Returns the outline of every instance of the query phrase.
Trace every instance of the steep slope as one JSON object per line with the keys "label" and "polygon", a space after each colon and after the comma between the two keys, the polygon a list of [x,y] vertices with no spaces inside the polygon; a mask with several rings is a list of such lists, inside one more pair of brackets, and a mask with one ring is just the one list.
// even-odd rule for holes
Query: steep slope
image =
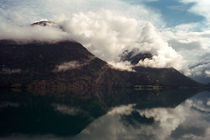
{"label": "steep slope", "polygon": [[82,91],[94,88],[107,88],[109,89],[115,87],[133,87],[137,85],[158,85],[170,87],[191,86],[196,87],[201,85],[186,77],[174,69],[159,69],[139,67],[135,68],[136,72],[121,71],[116,69],[112,69],[108,64],[93,55],[79,43],[67,41],[52,43],[43,42],[21,43],[17,43],[13,41],[5,40],[0,40],[0,83],[1,87],[5,87],[26,88],[35,92],[52,91],[64,91],[68,90],[75,91]]}
{"label": "steep slope", "polygon": [[72,86],[79,86],[80,89],[83,85],[84,86],[90,87],[89,82],[96,78],[95,76],[102,66],[107,64],[99,59],[95,57],[90,53],[82,46],[78,43],[72,42],[61,42],[52,44],[50,43],[42,43],[38,42],[23,44],[18,44],[12,41],[0,41],[0,70],[1,79],[0,77],[1,86],[12,86],[29,87],[31,86],[38,89],[41,87],[46,88],[60,88],[75,88]]}

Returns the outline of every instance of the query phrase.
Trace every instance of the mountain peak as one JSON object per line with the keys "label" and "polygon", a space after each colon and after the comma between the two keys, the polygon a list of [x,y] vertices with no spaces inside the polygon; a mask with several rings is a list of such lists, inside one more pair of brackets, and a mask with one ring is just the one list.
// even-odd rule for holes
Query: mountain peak
{"label": "mountain peak", "polygon": [[[200,84],[183,75],[179,72],[173,69],[165,68],[161,69],[138,67],[135,68],[136,72],[122,71],[110,68],[107,63],[91,54],[85,47],[78,43],[69,41],[52,43],[42,42],[38,42],[19,44],[11,41],[0,41],[0,87],[15,87],[13,86],[25,87],[29,90],[38,92],[65,91],[82,91],[97,88],[110,89],[118,87],[123,88],[148,85],[155,85],[163,87],[199,87]],[[142,59],[149,58],[146,54],[142,55],[138,54],[127,58],[133,58],[134,60],[130,59],[135,63]]]}
{"label": "mountain peak", "polygon": [[34,26],[38,25],[43,26],[49,26],[56,25],[56,23],[55,22],[43,20],[43,21],[36,22],[30,25]]}
{"label": "mountain peak", "polygon": [[138,62],[142,60],[143,61],[145,59],[152,59],[153,55],[149,52],[145,52],[143,53],[139,52],[139,49],[134,49],[131,51],[125,50],[120,56],[120,60],[123,61],[128,61],[132,64],[134,65],[138,64]]}

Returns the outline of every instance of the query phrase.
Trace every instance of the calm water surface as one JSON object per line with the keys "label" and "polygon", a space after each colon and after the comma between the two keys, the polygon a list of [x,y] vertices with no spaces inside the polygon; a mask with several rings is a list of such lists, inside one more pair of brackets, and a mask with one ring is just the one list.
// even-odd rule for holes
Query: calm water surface
{"label": "calm water surface", "polygon": [[210,140],[210,93],[206,91],[202,92],[193,90],[155,91],[144,91],[124,90],[106,91],[98,91],[87,93],[73,94],[74,93],[39,94],[20,91],[0,91],[0,140],[24,140],[28,139],[35,140],[109,140]]}

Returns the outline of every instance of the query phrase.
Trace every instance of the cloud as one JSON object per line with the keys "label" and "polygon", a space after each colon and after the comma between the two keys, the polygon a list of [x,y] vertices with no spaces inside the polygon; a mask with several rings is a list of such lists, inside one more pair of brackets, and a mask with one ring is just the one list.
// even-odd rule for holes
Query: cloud
{"label": "cloud", "polygon": [[62,64],[56,66],[56,69],[53,71],[60,72],[64,72],[69,70],[76,69],[82,67],[82,63],[81,65],[78,61],[68,61],[70,62],[66,62]]}
{"label": "cloud", "polygon": [[64,32],[57,28],[51,27],[33,26],[21,26],[13,24],[7,23],[0,23],[0,39],[9,39],[18,41],[22,41],[26,42],[29,41],[48,41],[50,42],[55,41],[64,40],[68,38],[67,33]]}
{"label": "cloud", "polygon": [[[2,23],[0,26],[1,35],[0,33],[0,39],[10,39],[19,40],[34,41],[34,40],[51,42],[52,41],[69,40],[73,40],[77,41],[81,43],[90,51],[95,55],[100,58],[106,61],[118,63],[120,59],[120,54],[125,50],[132,50],[137,48],[141,52],[151,52],[154,56],[151,60],[145,59],[145,61],[140,61],[138,65],[153,67],[174,67],[178,69],[182,67],[183,63],[182,56],[180,55],[162,39],[159,33],[151,23],[145,20],[139,20],[134,18],[128,17],[121,13],[109,10],[101,10],[97,12],[89,12],[85,13],[81,12],[73,14],[70,20],[65,19],[56,21],[65,31],[65,32],[55,26],[44,27],[40,26],[19,26],[11,24]],[[65,63],[65,68],[67,65]]]}
{"label": "cloud", "polygon": [[191,8],[190,7],[189,12],[191,12],[195,14],[200,15],[204,17],[205,17],[205,18],[207,22],[208,23],[206,23],[208,27],[210,24],[210,11],[209,6],[210,8],[210,2],[206,0],[178,0],[183,3],[188,3],[186,4],[190,3],[193,4]]}
{"label": "cloud", "polygon": [[86,47],[95,55],[100,58],[109,62],[110,61],[119,62],[120,58],[120,54],[125,50],[130,50],[137,49],[141,52],[151,52],[154,56],[152,59],[148,60],[140,61],[138,65],[148,66],[153,67],[174,67],[180,69],[184,62],[181,55],[180,55],[166,42],[161,38],[160,34],[153,25],[149,22],[144,20],[140,20],[133,18],[127,17],[124,15],[108,10],[103,10],[96,13],[93,12],[74,14],[71,19],[60,23],[65,28],[63,29],[72,34],[71,38],[80,42]]}
{"label": "cloud", "polygon": [[118,70],[127,71],[136,72],[131,68],[133,68],[133,64],[132,66],[131,63],[127,61],[122,62],[118,62],[110,61],[107,63],[113,68]]}
{"label": "cloud", "polygon": [[89,56],[89,59],[87,60],[78,61],[74,60],[74,61],[65,62],[56,66],[56,68],[52,71],[55,72],[63,72],[71,70],[80,68],[87,65],[93,60],[96,58],[93,56]]}
{"label": "cloud", "polygon": [[175,49],[177,53],[178,53],[183,57],[186,62],[186,65],[180,70],[187,75],[197,79],[196,77],[203,77],[203,78],[208,76],[206,72],[205,73],[206,69],[208,72],[209,68],[209,64],[210,60],[209,58],[210,52],[210,43],[209,36],[210,31],[208,30],[201,32],[186,31],[178,29],[165,29],[167,30],[161,32],[162,36],[163,37],[165,41],[169,43],[171,47]]}

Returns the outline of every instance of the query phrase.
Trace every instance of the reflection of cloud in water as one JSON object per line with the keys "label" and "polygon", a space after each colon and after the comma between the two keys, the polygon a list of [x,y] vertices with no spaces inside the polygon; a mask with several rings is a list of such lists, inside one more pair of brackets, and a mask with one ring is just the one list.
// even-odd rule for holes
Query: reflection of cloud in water
{"label": "reflection of cloud in water", "polygon": [[127,115],[131,114],[132,111],[134,106],[136,105],[134,104],[129,104],[131,105],[126,105],[128,106],[124,105],[117,107],[112,108],[107,114],[110,115],[117,115],[115,114]]}
{"label": "reflection of cloud in water", "polygon": [[63,114],[72,115],[72,116],[77,115],[81,112],[81,110],[77,108],[64,105],[56,104],[52,104],[53,108],[54,106],[55,111],[57,111]]}
{"label": "reflection of cloud in water", "polygon": [[206,112],[206,113],[210,113],[210,107],[209,109],[210,103],[210,99],[209,99],[205,101],[204,100],[200,100],[194,101],[194,103],[192,105],[193,108],[199,111]]}
{"label": "reflection of cloud in water", "polygon": [[[115,140],[146,139],[157,139],[162,140],[167,138],[180,124],[184,122],[187,116],[190,112],[188,104],[183,105],[179,106],[175,109],[171,108],[159,108],[144,110],[136,110],[133,105],[123,106],[116,108],[113,109],[106,115],[97,120],[93,123],[79,135],[76,139],[82,139],[80,140],[87,139],[95,140],[99,139],[106,140],[106,139],[113,140],[117,139]],[[147,118],[154,118],[155,122],[151,125],[144,124],[140,124],[134,125],[138,127],[134,127],[131,125],[125,125],[127,124],[122,122],[126,120],[121,119],[123,115],[131,115],[133,111],[138,111],[141,116],[143,116]],[[134,118],[129,118],[132,119],[136,119]],[[137,120],[136,123],[138,123]]]}
{"label": "reflection of cloud in water", "polygon": [[[149,139],[164,140],[206,140],[210,139],[210,125],[207,119],[209,116],[209,114],[204,114],[198,110],[195,110],[194,108],[200,100],[192,100],[190,99],[175,108],[157,108],[142,110],[135,109],[134,106],[128,105],[130,106],[121,106],[120,108],[116,108],[112,110],[106,115],[102,117],[95,121],[78,136],[74,139],[81,140],[96,140],[98,139],[103,140],[107,139],[112,140],[128,140],[143,139],[151,140]],[[132,117],[131,113],[136,111],[142,116],[148,118],[153,118],[155,123],[150,124],[140,123],[136,121],[135,128],[133,125],[129,125],[123,122],[122,116],[125,115]],[[124,113],[117,111],[119,110],[124,110]],[[202,104],[208,104],[206,102]],[[135,119],[134,117],[129,119]],[[109,115],[111,112],[112,116]]]}
{"label": "reflection of cloud in water", "polygon": [[[121,106],[113,108],[105,115],[101,117],[93,122],[77,136],[73,138],[62,138],[50,136],[40,137],[39,136],[33,137],[19,137],[19,139],[26,139],[37,140],[35,139],[43,140],[41,139],[50,140],[63,140],[67,139],[74,140],[140,140],[178,140],[210,140],[210,114],[202,111],[208,109],[209,98],[202,99],[195,97],[197,98],[192,98],[179,105],[175,108],[160,108],[144,109],[140,110],[134,105]],[[75,109],[70,108],[62,105],[54,105],[55,109],[64,113],[67,114],[70,112],[70,114],[75,113]],[[142,120],[138,122],[138,117],[141,117],[145,119],[149,119],[153,118],[153,121],[150,123],[143,123]],[[1,140],[9,140],[18,139],[17,137],[8,137]],[[132,124],[129,120],[135,121],[135,126]],[[134,112],[139,115],[133,115]]]}
{"label": "reflection of cloud in water", "polygon": [[126,126],[121,122],[121,116],[125,115],[129,115],[133,110],[133,107],[136,105],[129,105],[127,106],[123,106],[112,108],[110,112],[109,112],[105,115],[95,121],[88,127],[84,130],[75,138],[73,139],[78,140],[118,140],[131,139],[135,139],[136,135],[133,135],[129,129],[135,130],[132,127]]}
{"label": "reflection of cloud in water", "polygon": [[140,131],[141,133],[145,133],[146,135],[151,137],[154,136],[154,138],[161,140],[165,139],[169,136],[171,135],[172,131],[174,131],[180,124],[184,122],[189,111],[185,106],[178,106],[178,107],[174,109],[172,108],[166,108],[168,109],[162,108],[157,108],[145,110],[139,110],[140,115],[144,116],[147,118],[154,118],[155,122],[153,125],[146,125],[142,127],[141,127]]}

